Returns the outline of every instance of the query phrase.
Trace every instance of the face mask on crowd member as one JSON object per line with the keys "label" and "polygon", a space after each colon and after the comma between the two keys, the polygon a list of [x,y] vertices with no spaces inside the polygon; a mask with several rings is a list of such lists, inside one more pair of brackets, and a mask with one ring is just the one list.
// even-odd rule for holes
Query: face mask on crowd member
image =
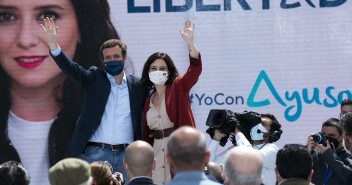
{"label": "face mask on crowd member", "polygon": [[252,128],[250,132],[251,138],[253,140],[263,140],[264,138],[264,133],[268,132],[267,131],[260,122],[259,124],[258,124]]}
{"label": "face mask on crowd member", "polygon": [[335,149],[338,149],[342,147],[342,132],[340,135],[340,133],[337,128],[338,127],[332,126],[323,126],[322,128],[322,132],[326,134],[328,140],[334,144]]}

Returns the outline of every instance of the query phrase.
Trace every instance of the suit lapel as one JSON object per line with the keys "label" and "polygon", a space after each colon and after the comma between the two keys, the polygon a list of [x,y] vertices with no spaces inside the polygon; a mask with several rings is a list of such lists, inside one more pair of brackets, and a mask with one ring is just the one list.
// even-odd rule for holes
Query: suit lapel
{"label": "suit lapel", "polygon": [[103,106],[101,110],[105,110],[105,107],[108,100],[108,98],[110,94],[111,89],[111,85],[109,80],[105,71],[103,71],[103,78],[106,80],[103,80],[102,85],[102,94],[101,92],[102,97],[100,98],[102,98],[102,102],[101,106]]}
{"label": "suit lapel", "polygon": [[126,75],[127,82],[129,95],[130,102],[130,106],[132,122],[134,129],[135,131],[136,126],[135,113],[133,110],[134,110],[135,100],[133,92],[135,91],[133,89],[135,81],[130,75]]}

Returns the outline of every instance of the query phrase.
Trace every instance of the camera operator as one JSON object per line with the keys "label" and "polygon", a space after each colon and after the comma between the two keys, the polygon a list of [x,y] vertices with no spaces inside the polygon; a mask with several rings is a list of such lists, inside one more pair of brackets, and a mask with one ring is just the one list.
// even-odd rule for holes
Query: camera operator
{"label": "camera operator", "polygon": [[307,146],[308,149],[311,153],[313,160],[313,167],[314,173],[312,179],[312,183],[319,185],[321,184],[328,185],[344,185],[348,174],[351,170],[352,164],[352,158],[350,154],[346,153],[343,147],[342,142],[342,131],[339,124],[339,120],[335,118],[330,118],[322,124],[321,132],[317,134],[313,134],[308,137]]}
{"label": "camera operator", "polygon": [[[260,152],[263,158],[263,168],[262,173],[263,177],[263,183],[266,185],[275,185],[276,181],[275,168],[276,156],[279,149],[273,142],[277,142],[282,134],[281,125],[277,120],[274,115],[270,114],[261,114],[261,122],[259,123],[257,122],[250,130],[250,138],[247,139],[244,128],[243,132],[237,125],[232,133],[231,131],[230,135],[234,136],[236,145],[239,146],[243,146],[252,147]],[[224,156],[227,151],[234,147],[233,145],[225,151],[216,156],[215,155],[220,139],[227,136],[226,134],[222,133],[218,130],[215,130],[214,135],[208,147],[211,151],[211,159],[213,159],[219,163],[223,163]]]}

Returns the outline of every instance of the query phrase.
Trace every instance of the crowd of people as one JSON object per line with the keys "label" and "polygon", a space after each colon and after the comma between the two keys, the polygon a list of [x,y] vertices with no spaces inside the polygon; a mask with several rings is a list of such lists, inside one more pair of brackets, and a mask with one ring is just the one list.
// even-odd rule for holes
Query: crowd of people
{"label": "crowd of people", "polygon": [[[83,20],[77,23],[76,15],[67,14],[62,21],[71,21],[75,29],[74,34],[64,35],[59,44],[59,28],[54,17],[45,17],[41,28],[46,42],[43,46],[49,46],[51,65],[57,64],[51,68],[49,80],[44,82],[37,80],[21,68],[12,67],[4,61],[0,70],[0,80],[5,80],[4,84],[15,89],[2,91],[1,101],[7,104],[0,117],[6,124],[2,124],[0,139],[0,184],[13,185],[43,184],[62,185],[129,185],[155,184],[186,185],[191,184],[214,185],[222,183],[230,185],[269,185],[312,184],[337,185],[352,184],[352,99],[346,99],[341,104],[340,120],[332,117],[322,124],[320,135],[322,141],[317,141],[316,135],[309,135],[306,146],[298,144],[287,144],[281,149],[274,144],[282,134],[281,125],[273,114],[261,114],[249,132],[237,125],[227,134],[216,128],[208,146],[204,134],[195,128],[196,124],[193,116],[189,94],[191,89],[197,82],[202,71],[201,55],[194,42],[195,25],[189,20],[185,21],[184,29],[180,29],[180,33],[188,48],[190,64],[186,73],[180,76],[170,56],[165,53],[156,52],[149,57],[145,63],[141,78],[136,77],[127,72],[127,45],[120,40],[109,19],[103,21],[102,28],[108,33],[98,33],[107,36],[95,42],[89,42],[89,37],[78,31],[89,28],[89,22]],[[28,83],[30,79],[33,86],[44,86],[34,91],[46,91],[50,88],[50,97],[42,96],[49,104],[39,110],[18,106],[22,94],[16,94],[16,90],[29,88],[21,83]],[[43,136],[34,141],[40,141],[36,149],[24,147],[32,145],[19,137],[35,134]],[[222,139],[228,137],[233,138],[233,146],[217,155],[217,149]],[[23,130],[22,124],[41,121],[45,128],[41,127]],[[91,54],[94,47],[105,38],[100,48],[100,53]],[[27,38],[19,41],[22,48],[34,41]],[[87,56],[75,55],[76,48],[87,51]],[[59,6],[74,9],[79,5],[63,3]],[[33,68],[37,67],[20,63],[25,68]],[[94,2],[100,4],[106,1],[92,2],[87,7],[94,6]],[[61,122],[71,123],[75,119],[77,124],[65,124]],[[95,62],[83,64],[82,60]],[[83,89],[84,99],[80,97]],[[78,117],[77,110],[82,110]]]}

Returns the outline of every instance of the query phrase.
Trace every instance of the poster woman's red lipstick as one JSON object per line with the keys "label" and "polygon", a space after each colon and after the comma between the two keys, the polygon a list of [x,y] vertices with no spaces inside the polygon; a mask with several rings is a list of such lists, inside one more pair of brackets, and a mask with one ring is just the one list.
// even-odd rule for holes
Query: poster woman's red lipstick
{"label": "poster woman's red lipstick", "polygon": [[22,67],[29,69],[35,68],[42,64],[47,57],[48,56],[20,56],[15,58],[16,62]]}

